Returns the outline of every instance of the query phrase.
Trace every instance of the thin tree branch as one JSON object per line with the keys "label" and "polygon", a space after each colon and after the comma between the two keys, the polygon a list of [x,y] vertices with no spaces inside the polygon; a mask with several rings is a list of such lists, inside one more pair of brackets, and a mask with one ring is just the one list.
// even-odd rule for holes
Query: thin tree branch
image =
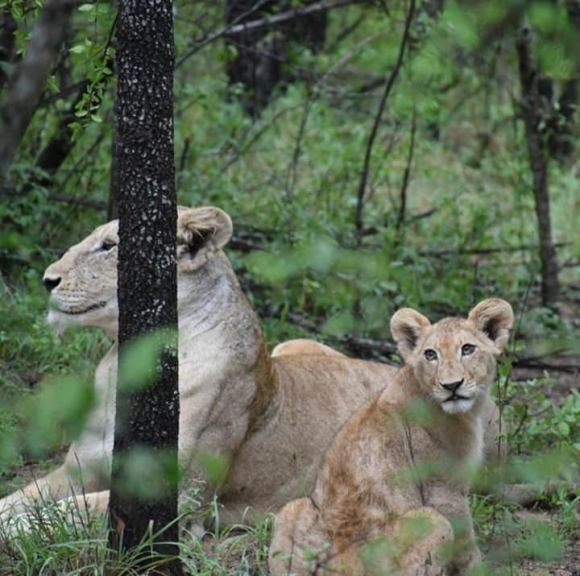
{"label": "thin tree branch", "polygon": [[[197,42],[195,46],[181,57],[176,64],[176,68],[180,67],[184,62],[204,47],[218,39],[226,36],[230,37],[271,28],[295,19],[301,17],[345,6],[356,4],[368,3],[368,0],[323,0],[309,5],[299,7],[277,14],[269,15],[259,19],[239,24],[233,23],[216,32],[208,34]],[[247,13],[242,14],[236,21],[242,20],[262,7],[263,2],[257,2],[258,6],[253,8]]]}
{"label": "thin tree branch", "polygon": [[364,232],[364,225],[363,216],[364,200],[369,174],[373,146],[377,135],[379,126],[386,106],[387,101],[395,82],[399,75],[410,35],[410,30],[413,19],[416,4],[415,0],[410,0],[410,5],[406,16],[404,29],[395,66],[393,68],[386,78],[385,86],[368,140],[365,152],[362,171],[357,196],[357,201],[355,213],[355,227],[356,243],[359,247],[362,243]]}
{"label": "thin tree branch", "polygon": [[409,148],[407,160],[402,182],[400,196],[400,203],[396,226],[397,233],[400,232],[405,222],[407,199],[407,195],[408,185],[410,180],[411,170],[414,155],[416,128],[416,108],[414,105],[413,109]]}

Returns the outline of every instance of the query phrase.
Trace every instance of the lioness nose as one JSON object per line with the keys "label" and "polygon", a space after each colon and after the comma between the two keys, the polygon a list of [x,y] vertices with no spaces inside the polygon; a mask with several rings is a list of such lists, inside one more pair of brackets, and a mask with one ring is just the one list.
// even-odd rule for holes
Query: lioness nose
{"label": "lioness nose", "polygon": [[453,393],[455,393],[459,387],[463,384],[464,380],[465,379],[461,379],[461,380],[453,382],[447,383],[441,383],[441,386],[447,390]]}
{"label": "lioness nose", "polygon": [[47,290],[50,292],[59,285],[61,281],[61,277],[54,277],[44,276],[43,281],[43,283]]}

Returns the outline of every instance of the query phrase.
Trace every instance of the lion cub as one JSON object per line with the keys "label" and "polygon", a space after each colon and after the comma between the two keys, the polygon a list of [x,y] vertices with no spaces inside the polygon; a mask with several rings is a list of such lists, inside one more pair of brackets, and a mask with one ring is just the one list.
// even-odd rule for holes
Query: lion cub
{"label": "lion cub", "polygon": [[383,393],[360,408],[337,435],[322,463],[312,495],[289,503],[276,516],[270,554],[270,569],[273,576],[292,574],[307,575],[344,574],[348,576],[371,575],[463,574],[479,562],[480,556],[476,543],[467,499],[470,475],[482,458],[483,440],[482,408],[496,373],[496,360],[507,344],[513,321],[513,311],[508,303],[499,299],[487,299],[476,306],[465,319],[448,317],[432,325],[426,317],[409,308],[397,311],[391,319],[391,331],[406,364],[399,371],[389,394]]}

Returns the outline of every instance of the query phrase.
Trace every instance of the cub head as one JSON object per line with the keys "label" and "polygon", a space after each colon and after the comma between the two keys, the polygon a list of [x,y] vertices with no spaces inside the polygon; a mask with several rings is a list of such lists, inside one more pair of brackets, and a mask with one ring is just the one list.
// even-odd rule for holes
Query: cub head
{"label": "cub head", "polygon": [[[46,269],[42,282],[50,292],[50,309],[47,321],[57,329],[62,330],[71,325],[95,326],[103,329],[113,338],[118,334],[117,270],[118,221],[114,220],[99,227],[82,241],[69,249],[61,258]],[[233,229],[230,217],[220,209],[212,207],[190,208],[179,207],[178,212],[177,235],[178,285],[178,304],[184,290],[186,276],[190,281],[197,270],[202,269],[230,240]]]}
{"label": "cub head", "polygon": [[403,360],[412,367],[415,377],[424,393],[441,406],[442,410],[449,414],[463,413],[472,409],[479,398],[486,394],[495,377],[496,369],[496,360],[508,343],[509,332],[513,324],[513,312],[510,304],[503,300],[494,298],[482,301],[472,309],[467,318],[446,318],[434,324],[417,311],[409,308],[398,310],[391,319],[391,331]]}

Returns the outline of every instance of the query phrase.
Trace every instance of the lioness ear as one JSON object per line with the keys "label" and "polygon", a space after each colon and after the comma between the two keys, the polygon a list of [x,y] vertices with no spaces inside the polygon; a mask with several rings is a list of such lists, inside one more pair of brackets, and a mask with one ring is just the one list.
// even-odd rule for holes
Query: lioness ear
{"label": "lioness ear", "polygon": [[511,305],[503,299],[490,298],[483,301],[476,305],[470,312],[467,319],[472,322],[478,330],[482,331],[491,339],[500,351],[504,350],[509,340],[509,332],[513,325],[514,317],[513,311]]}
{"label": "lioness ear", "polygon": [[224,247],[230,241],[233,231],[232,219],[223,210],[214,207],[186,208],[178,207],[177,234],[178,257],[182,257],[186,252],[189,258],[188,269],[192,271],[204,265],[212,254]]}
{"label": "lioness ear", "polygon": [[430,326],[430,322],[425,316],[414,310],[409,308],[404,308],[397,311],[393,316],[390,324],[392,336],[397,344],[399,352],[405,360],[411,355],[415,348],[422,332],[426,327]]}

